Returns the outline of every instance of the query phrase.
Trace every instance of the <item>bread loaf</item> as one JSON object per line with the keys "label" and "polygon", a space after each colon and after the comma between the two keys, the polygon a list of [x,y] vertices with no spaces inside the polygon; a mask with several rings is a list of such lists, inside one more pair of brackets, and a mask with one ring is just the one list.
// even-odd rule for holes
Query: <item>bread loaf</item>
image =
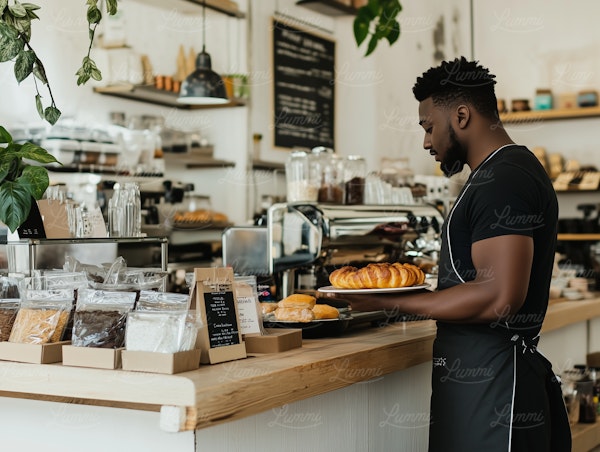
{"label": "bread loaf", "polygon": [[310,322],[315,319],[315,315],[311,309],[307,308],[300,308],[278,307],[273,313],[277,321],[281,321],[304,322]]}
{"label": "bread loaf", "polygon": [[282,300],[278,303],[279,307],[286,308],[303,308],[312,309],[315,305],[316,301],[316,297],[306,294],[292,294]]}
{"label": "bread loaf", "polygon": [[395,288],[406,287],[423,284],[425,280],[425,274],[421,269],[414,265],[406,263],[405,264],[395,263],[391,264],[387,263],[372,263],[363,268],[359,269],[351,266],[346,266],[332,272],[329,277],[330,282],[334,287],[342,289],[362,289]]}
{"label": "bread loaf", "polygon": [[316,304],[312,310],[315,316],[315,320],[330,319],[339,319],[339,312],[336,308],[326,304]]}

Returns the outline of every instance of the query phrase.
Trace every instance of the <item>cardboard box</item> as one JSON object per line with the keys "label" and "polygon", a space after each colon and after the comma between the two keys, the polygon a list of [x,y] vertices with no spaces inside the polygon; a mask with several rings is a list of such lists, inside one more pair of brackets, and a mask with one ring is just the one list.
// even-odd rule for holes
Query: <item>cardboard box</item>
{"label": "cardboard box", "polygon": [[199,368],[201,349],[194,349],[192,350],[173,353],[165,353],[123,350],[121,354],[123,370],[157,373],[168,374],[173,374],[193,370]]}
{"label": "cardboard box", "polygon": [[63,345],[69,345],[71,341],[65,341],[53,343],[43,344],[11,343],[13,342],[0,342],[0,360],[2,360],[40,364],[46,364],[62,362],[62,349]]}
{"label": "cardboard box", "polygon": [[122,348],[114,349],[110,348],[84,347],[69,345],[64,345],[62,351],[62,358],[63,365],[72,366],[96,368],[109,369],[117,369],[121,368],[121,354]]}
{"label": "cardboard box", "polygon": [[276,353],[286,351],[294,348],[298,348],[302,346],[302,329],[290,329],[268,328],[264,330],[269,334],[263,335],[245,335],[244,338],[247,353]]}

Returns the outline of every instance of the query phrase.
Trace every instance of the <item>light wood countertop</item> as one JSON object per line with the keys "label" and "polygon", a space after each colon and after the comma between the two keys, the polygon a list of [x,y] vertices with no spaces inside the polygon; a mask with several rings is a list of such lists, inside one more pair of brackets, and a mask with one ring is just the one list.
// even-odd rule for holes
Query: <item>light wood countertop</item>
{"label": "light wood countertop", "polygon": [[[0,361],[0,396],[16,397],[33,399],[158,411],[165,406],[178,407],[183,414],[181,430],[191,430],[245,417],[287,404],[331,391],[430,361],[436,328],[434,320],[389,324],[388,326],[353,330],[338,338],[304,339],[302,348],[281,353],[258,356],[216,365],[203,365],[197,370],[174,375],[69,367],[60,364],[40,365]],[[600,298],[583,301],[561,301],[550,304],[542,332],[547,332],[574,323],[600,316]]]}

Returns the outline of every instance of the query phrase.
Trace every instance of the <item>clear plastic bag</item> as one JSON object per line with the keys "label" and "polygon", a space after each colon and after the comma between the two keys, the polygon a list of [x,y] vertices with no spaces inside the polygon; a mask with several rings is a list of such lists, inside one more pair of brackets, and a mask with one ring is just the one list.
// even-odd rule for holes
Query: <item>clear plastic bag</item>
{"label": "clear plastic bag", "polygon": [[10,336],[11,331],[16,318],[17,313],[19,309],[20,303],[20,299],[0,299],[0,341],[7,341]]}
{"label": "clear plastic bag", "polygon": [[39,290],[28,289],[26,290],[11,331],[9,342],[40,344],[59,342],[61,340],[67,324],[74,300],[74,291],[69,289]]}
{"label": "clear plastic bag", "polygon": [[194,349],[199,328],[201,324],[196,311],[133,311],[128,314],[126,329],[126,349],[130,351],[144,351],[164,353],[173,353]]}
{"label": "clear plastic bag", "polygon": [[133,309],[137,295],[132,292],[112,292],[87,289],[78,292],[77,305],[73,323],[72,342],[74,346],[105,348],[120,348],[124,346],[125,340],[125,328],[127,317],[127,313]]}
{"label": "clear plastic bag", "polygon": [[187,310],[189,299],[188,295],[177,293],[161,292],[144,290],[140,292],[139,299],[136,306],[136,311],[176,311]]}

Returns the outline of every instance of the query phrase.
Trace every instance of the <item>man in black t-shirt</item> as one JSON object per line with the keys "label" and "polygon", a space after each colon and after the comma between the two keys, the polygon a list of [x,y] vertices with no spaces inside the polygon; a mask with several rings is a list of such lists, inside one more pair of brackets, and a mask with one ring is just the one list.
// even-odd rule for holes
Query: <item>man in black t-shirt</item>
{"label": "man in black t-shirt", "polygon": [[540,329],[546,313],[555,246],[558,210],[556,196],[549,178],[535,156],[527,148],[514,144],[500,122],[494,88],[495,76],[477,63],[460,58],[430,69],[417,79],[412,91],[419,102],[419,122],[425,132],[424,147],[439,162],[444,173],[450,177],[468,165],[472,172],[443,224],[437,292],[343,296],[359,311],[387,309],[428,316],[437,321],[437,336],[434,342],[429,452],[524,452],[571,451],[570,430],[559,383],[552,372],[551,365],[536,349]]}

